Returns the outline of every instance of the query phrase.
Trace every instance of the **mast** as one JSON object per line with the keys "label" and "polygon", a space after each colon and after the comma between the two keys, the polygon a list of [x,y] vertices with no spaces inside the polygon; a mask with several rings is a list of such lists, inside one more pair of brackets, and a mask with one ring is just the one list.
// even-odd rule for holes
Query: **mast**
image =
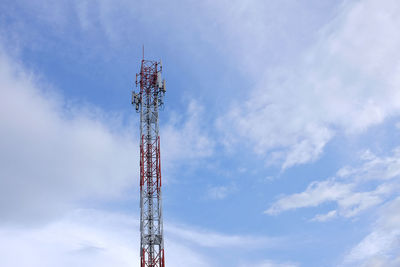
{"label": "mast", "polygon": [[136,88],[139,84],[139,93],[132,92],[132,103],[135,107],[136,111],[140,114],[140,224],[141,248],[140,252],[141,258],[141,267],[165,267],[163,228],[162,210],[161,177],[160,139],[159,134],[159,107],[163,106],[163,101],[166,90],[165,83],[161,76],[162,70],[161,62],[145,60],[143,55],[140,72],[136,77]]}

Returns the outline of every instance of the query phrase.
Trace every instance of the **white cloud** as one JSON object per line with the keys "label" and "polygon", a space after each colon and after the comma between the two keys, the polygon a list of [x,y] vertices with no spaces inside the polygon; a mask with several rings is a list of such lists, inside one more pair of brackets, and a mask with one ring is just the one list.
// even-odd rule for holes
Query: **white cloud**
{"label": "white cloud", "polygon": [[131,139],[135,132],[131,129],[122,127],[117,115],[110,115],[86,105],[78,106],[65,101],[61,96],[55,94],[53,89],[46,85],[33,74],[28,72],[1,51],[0,56],[0,181],[0,205],[2,221],[24,219],[25,216],[37,219],[56,213],[84,198],[115,198],[137,181],[138,168],[137,143]]}
{"label": "white cloud", "polygon": [[260,249],[267,247],[272,247],[279,246],[283,243],[279,238],[257,237],[253,236],[233,235],[229,235],[210,231],[202,229],[196,229],[188,227],[184,227],[177,225],[167,225],[165,229],[172,235],[177,239],[179,238],[183,240],[188,241],[193,244],[204,247],[215,248],[238,248],[245,249],[251,247],[251,249],[257,248]]}
{"label": "white cloud", "polygon": [[318,221],[325,221],[333,218],[337,216],[351,217],[355,216],[361,212],[378,205],[386,201],[400,188],[400,183],[399,179],[400,171],[399,148],[393,150],[392,155],[385,157],[379,157],[373,154],[369,151],[361,155],[362,162],[361,166],[353,167],[345,167],[339,170],[336,176],[322,181],[314,181],[303,192],[281,197],[264,212],[271,215],[278,214],[284,211],[308,207],[315,207],[328,202],[332,202],[337,204],[337,209],[329,212],[328,214],[316,215],[313,220]]}
{"label": "white cloud", "polygon": [[[24,267],[83,266],[87,267],[92,266],[139,266],[139,227],[137,219],[122,214],[102,212],[91,210],[80,210],[71,213],[67,216],[56,221],[37,228],[20,228],[4,227],[0,228],[0,253],[3,267]],[[211,261],[194,249],[176,242],[173,236],[166,241],[167,250],[166,259],[166,264],[173,266],[212,266]]]}
{"label": "white cloud", "polygon": [[324,214],[317,214],[310,221],[324,222],[339,217],[353,217],[368,209],[368,214],[373,214],[376,221],[372,224],[370,233],[367,235],[346,254],[341,266],[386,267],[394,267],[399,265],[400,245],[400,198],[393,199],[400,188],[400,170],[399,149],[397,146],[389,156],[379,157],[368,150],[360,154],[362,163],[358,166],[352,167],[348,166],[339,170],[335,177],[320,181],[312,182],[303,192],[281,197],[266,210],[267,214],[274,215],[284,211],[308,207],[314,207],[330,202],[336,204],[336,208]]}
{"label": "white cloud", "polygon": [[[134,217],[120,213],[95,210],[80,209],[68,213],[63,217],[43,225],[24,227],[4,226],[0,227],[0,256],[2,260],[2,267],[24,267],[83,266],[87,267],[94,266],[139,266],[139,221]],[[191,227],[167,223],[165,229],[166,264],[170,266],[221,266],[221,263],[202,248],[210,248],[213,252],[217,251],[222,252],[242,251],[247,248],[254,250],[254,246],[258,249],[280,245],[279,241],[261,237],[257,237],[223,234],[206,230],[198,230]],[[296,266],[289,264],[280,264],[270,265],[273,263],[268,261],[253,266],[270,266],[282,267]],[[229,264],[234,264],[235,257]]]}
{"label": "white cloud", "polygon": [[315,216],[312,220],[313,221],[324,222],[332,219],[336,217],[337,215],[337,211],[335,210],[333,210],[325,214],[319,214]]}
{"label": "white cloud", "polygon": [[363,267],[395,267],[400,266],[400,258],[398,258],[394,260],[387,259],[386,257],[381,257],[377,256],[379,257],[375,257],[368,259],[369,260],[361,265]]}
{"label": "white cloud", "polygon": [[400,198],[397,198],[384,206],[378,214],[377,218],[377,222],[373,225],[372,230],[369,234],[346,255],[343,265],[346,266],[353,266],[355,265],[360,266],[381,267],[385,266],[392,267],[399,266],[400,260],[400,226]]}
{"label": "white cloud", "polygon": [[224,186],[215,186],[217,187],[212,187],[208,189],[207,194],[208,198],[213,199],[223,199],[227,197],[229,193],[229,191],[228,187]]}
{"label": "white cloud", "polygon": [[269,208],[266,213],[271,215],[279,213],[286,210],[290,210],[299,208],[310,207],[314,207],[328,201],[336,201],[344,198],[352,194],[351,187],[353,186],[349,184],[344,184],[338,183],[333,180],[328,180],[326,181],[318,182],[314,182],[310,184],[304,192],[282,197]]}
{"label": "white cloud", "polygon": [[[180,164],[188,164],[191,162],[195,162],[194,159],[199,159],[208,157],[212,155],[214,151],[214,140],[207,132],[207,126],[203,118],[204,108],[194,100],[190,100],[186,112],[183,117],[176,114],[172,114],[168,123],[165,124],[160,131],[162,135],[161,138],[162,156],[167,162],[180,162]],[[167,167],[171,167],[169,164]]]}
{"label": "white cloud", "polygon": [[[251,266],[255,267],[295,267],[299,266],[298,264],[294,263],[285,263],[273,261],[267,260],[260,263],[251,264]],[[242,267],[250,266],[249,264],[241,264],[243,265],[239,265]]]}
{"label": "white cloud", "polygon": [[229,195],[236,191],[237,189],[235,185],[227,185],[223,186],[213,186],[209,187],[206,194],[206,198],[215,200],[219,200],[224,199]]}
{"label": "white cloud", "polygon": [[400,26],[400,20],[397,15],[400,7],[397,1],[389,0],[383,1],[370,0],[346,3],[340,15],[322,31],[319,41],[308,51],[302,61],[292,67],[284,69],[269,69],[265,71],[263,77],[247,99],[234,104],[227,114],[219,118],[218,124],[228,145],[244,140],[253,146],[256,152],[280,158],[283,168],[316,160],[321,154],[325,145],[338,133],[356,134],[382,122],[387,117],[398,114],[400,110],[400,79],[400,60],[394,55],[400,45],[400,39],[397,33]]}

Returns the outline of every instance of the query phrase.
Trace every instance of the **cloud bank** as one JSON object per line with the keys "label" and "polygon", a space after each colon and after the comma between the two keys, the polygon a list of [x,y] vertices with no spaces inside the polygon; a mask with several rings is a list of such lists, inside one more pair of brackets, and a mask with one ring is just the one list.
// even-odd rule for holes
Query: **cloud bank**
{"label": "cloud bank", "polygon": [[87,105],[76,105],[65,100],[35,75],[27,71],[1,51],[0,56],[0,174],[0,208],[2,221],[24,219],[25,216],[38,219],[58,212],[84,198],[104,198],[115,197],[137,181],[137,145],[127,130],[123,129],[117,115],[108,114]]}

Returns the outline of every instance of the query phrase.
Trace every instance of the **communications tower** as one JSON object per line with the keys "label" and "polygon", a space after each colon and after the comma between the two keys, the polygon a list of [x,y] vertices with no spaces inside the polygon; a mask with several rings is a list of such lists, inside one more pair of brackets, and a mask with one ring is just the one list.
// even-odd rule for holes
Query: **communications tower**
{"label": "communications tower", "polygon": [[136,88],[139,84],[139,92],[132,91],[132,102],[140,116],[140,227],[141,247],[140,251],[141,259],[141,267],[165,267],[162,209],[161,182],[161,160],[160,155],[159,118],[158,112],[159,108],[163,106],[163,99],[166,91],[165,82],[161,76],[162,70],[162,66],[161,62],[145,60],[143,56],[141,63],[140,73],[136,75]]}

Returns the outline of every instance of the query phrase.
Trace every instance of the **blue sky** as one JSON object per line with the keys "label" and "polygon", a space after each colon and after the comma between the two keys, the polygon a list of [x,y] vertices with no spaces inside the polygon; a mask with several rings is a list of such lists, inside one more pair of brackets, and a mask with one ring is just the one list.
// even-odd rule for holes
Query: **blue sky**
{"label": "blue sky", "polygon": [[400,199],[398,195],[400,187],[400,66],[399,3],[393,0],[335,1],[224,1],[107,1],[22,1],[3,0],[0,9],[0,255],[4,267],[101,266],[139,266],[138,116],[129,102],[144,45],[146,59],[162,60],[167,92],[160,123],[163,175],[163,199],[167,266],[254,266],[258,267],[329,266],[400,267]]}

